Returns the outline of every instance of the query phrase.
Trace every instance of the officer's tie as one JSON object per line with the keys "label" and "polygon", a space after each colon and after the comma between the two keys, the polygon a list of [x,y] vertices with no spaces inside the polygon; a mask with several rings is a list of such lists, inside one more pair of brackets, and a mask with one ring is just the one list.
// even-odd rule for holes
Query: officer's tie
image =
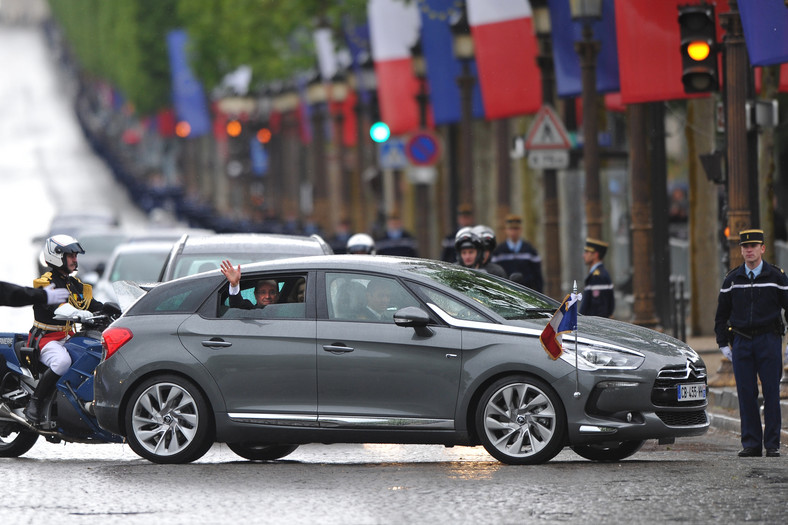
{"label": "officer's tie", "polygon": [[753,271],[749,271],[749,280],[752,282],[754,279],[754,273]]}

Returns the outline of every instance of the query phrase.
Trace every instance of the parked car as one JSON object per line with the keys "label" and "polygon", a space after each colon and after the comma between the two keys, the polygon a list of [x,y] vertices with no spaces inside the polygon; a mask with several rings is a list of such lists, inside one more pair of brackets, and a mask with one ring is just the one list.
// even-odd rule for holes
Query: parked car
{"label": "parked car", "polygon": [[156,241],[148,241],[130,242],[119,245],[112,254],[105,270],[95,285],[93,292],[96,299],[102,302],[112,301],[117,303],[118,299],[113,287],[113,283],[126,280],[141,283],[151,283],[156,282],[166,259],[173,245],[173,241],[160,240]]}
{"label": "parked car", "polygon": [[241,264],[293,257],[334,254],[329,245],[318,235],[305,236],[272,234],[251,234],[184,235],[173,247],[160,276],[159,281],[167,281],[181,277],[219,268],[222,260],[228,259],[235,264]]}
{"label": "parked car", "polygon": [[279,302],[260,308],[230,308],[226,279],[218,270],[157,285],[137,300],[104,334],[104,353],[96,373],[94,410],[102,428],[126,437],[131,449],[157,464],[196,461],[216,442],[224,442],[239,455],[252,460],[277,459],[306,443],[365,442],[482,446],[499,461],[512,464],[535,464],[548,461],[568,445],[586,459],[609,461],[631,456],[648,438],[671,444],[676,437],[700,435],[707,431],[706,368],[699,355],[683,342],[643,327],[596,317],[579,317],[577,335],[564,334],[564,353],[553,361],[541,346],[539,337],[558,305],[554,300],[504,279],[439,261],[379,256],[339,255],[327,257],[304,257],[242,266],[241,294],[248,297],[260,280],[275,280],[280,290]]}

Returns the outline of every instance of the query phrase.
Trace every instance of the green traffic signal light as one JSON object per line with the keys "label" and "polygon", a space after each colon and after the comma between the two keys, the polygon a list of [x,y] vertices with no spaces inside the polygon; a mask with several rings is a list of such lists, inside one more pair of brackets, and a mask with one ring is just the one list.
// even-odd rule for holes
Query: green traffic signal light
{"label": "green traffic signal light", "polygon": [[387,141],[391,134],[388,125],[383,122],[375,122],[370,128],[370,136],[372,140],[378,143],[382,143]]}

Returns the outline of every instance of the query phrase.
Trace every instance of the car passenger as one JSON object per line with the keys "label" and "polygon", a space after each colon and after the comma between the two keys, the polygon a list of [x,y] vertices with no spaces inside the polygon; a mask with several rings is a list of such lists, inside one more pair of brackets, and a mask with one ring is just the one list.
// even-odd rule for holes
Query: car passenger
{"label": "car passenger", "polygon": [[365,311],[365,318],[369,320],[375,320],[390,321],[392,318],[388,310],[391,302],[391,290],[389,284],[382,280],[373,280],[368,283],[366,290],[367,305]]}
{"label": "car passenger", "polygon": [[251,309],[258,308],[263,308],[268,305],[278,302],[279,298],[279,288],[278,283],[274,280],[262,280],[257,282],[255,286],[254,292],[256,304],[244,298],[240,295],[240,283],[241,273],[240,264],[235,268],[229,260],[224,260],[221,264],[221,271],[225,276],[229,283],[229,306],[232,308]]}

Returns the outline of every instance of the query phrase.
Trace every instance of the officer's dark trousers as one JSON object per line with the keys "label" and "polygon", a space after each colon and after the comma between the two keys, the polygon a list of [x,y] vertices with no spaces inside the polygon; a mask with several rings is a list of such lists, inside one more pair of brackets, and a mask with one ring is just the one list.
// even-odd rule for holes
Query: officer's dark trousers
{"label": "officer's dark trousers", "polygon": [[[738,395],[741,429],[741,441],[743,447],[774,449],[779,448],[781,421],[779,386],[782,372],[781,349],[781,337],[773,332],[755,336],[751,339],[736,335],[733,344],[733,366]],[[760,378],[764,401],[764,429],[762,433],[758,401],[758,377]]]}

